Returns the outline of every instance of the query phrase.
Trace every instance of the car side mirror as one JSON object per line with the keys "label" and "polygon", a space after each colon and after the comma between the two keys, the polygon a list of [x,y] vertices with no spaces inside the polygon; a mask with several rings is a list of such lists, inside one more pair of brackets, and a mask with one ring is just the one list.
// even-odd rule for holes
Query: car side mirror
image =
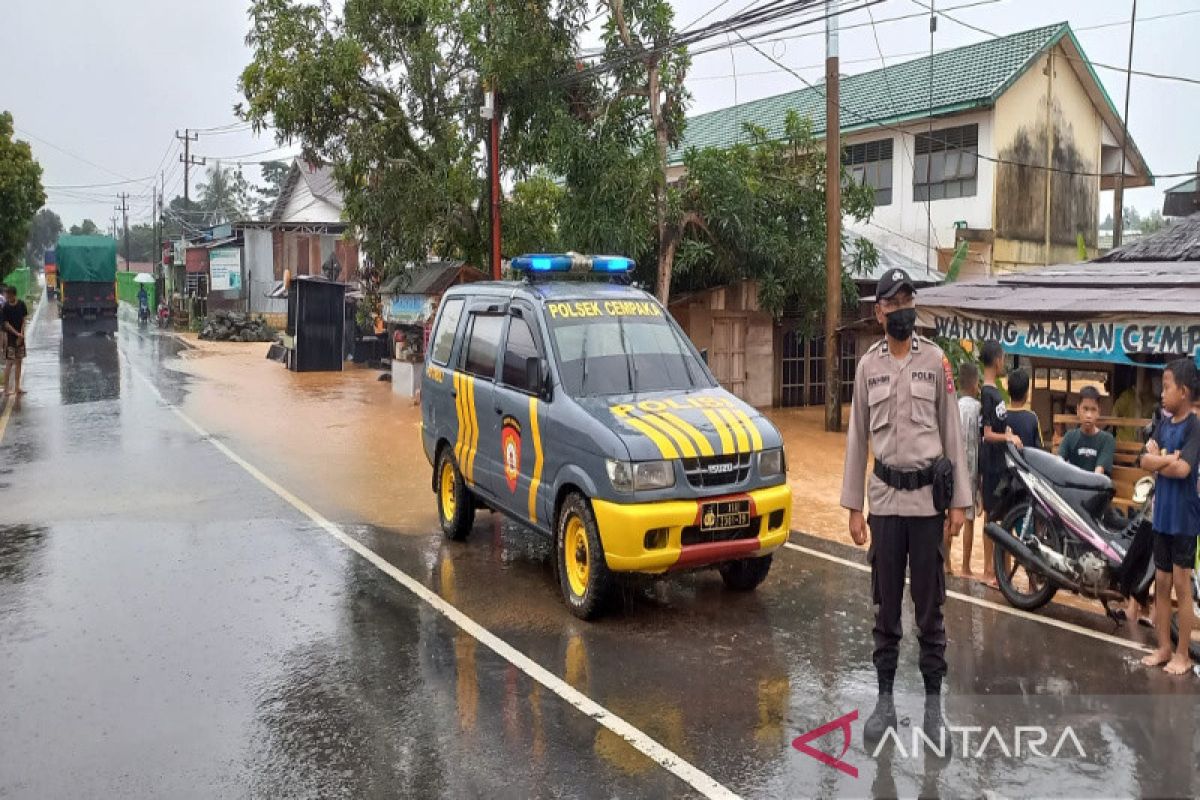
{"label": "car side mirror", "polygon": [[708,348],[702,348],[700,351],[700,356],[703,361],[707,366],[709,362],[708,355],[709,351]]}
{"label": "car side mirror", "polygon": [[548,367],[543,360],[535,356],[526,357],[526,386],[529,391],[539,397],[544,396],[549,383]]}

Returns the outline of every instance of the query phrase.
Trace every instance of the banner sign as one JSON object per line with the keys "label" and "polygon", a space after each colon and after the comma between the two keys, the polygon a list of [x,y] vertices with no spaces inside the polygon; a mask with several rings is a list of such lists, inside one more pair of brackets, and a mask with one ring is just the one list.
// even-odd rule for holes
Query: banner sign
{"label": "banner sign", "polygon": [[1078,321],[1039,321],[985,316],[936,308],[918,308],[919,326],[933,330],[936,336],[977,341],[993,339],[1001,343],[1008,353],[1059,359],[1134,364],[1142,363],[1133,356],[1194,356],[1200,364],[1200,318],[1093,319]]}
{"label": "banner sign", "polygon": [[425,322],[432,316],[433,306],[433,298],[427,295],[407,294],[392,295],[389,301],[384,306],[384,319],[388,322],[403,324],[417,324]]}
{"label": "banner sign", "polygon": [[237,290],[241,288],[241,257],[242,253],[240,248],[219,248],[211,251],[209,261],[210,283],[210,291],[222,291]]}

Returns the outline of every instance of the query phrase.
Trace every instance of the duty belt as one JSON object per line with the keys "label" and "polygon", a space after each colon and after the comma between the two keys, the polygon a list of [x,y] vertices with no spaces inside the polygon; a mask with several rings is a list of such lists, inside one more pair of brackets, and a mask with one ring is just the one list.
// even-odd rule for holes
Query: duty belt
{"label": "duty belt", "polygon": [[899,470],[888,466],[877,459],[874,463],[874,475],[886,484],[894,489],[906,491],[914,491],[933,484],[936,462],[920,469],[914,470]]}

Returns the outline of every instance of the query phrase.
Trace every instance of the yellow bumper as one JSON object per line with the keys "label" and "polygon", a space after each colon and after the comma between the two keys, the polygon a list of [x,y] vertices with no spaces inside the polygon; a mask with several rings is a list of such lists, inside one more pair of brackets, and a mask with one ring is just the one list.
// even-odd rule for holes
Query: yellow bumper
{"label": "yellow bumper", "polygon": [[[792,499],[790,487],[785,484],[726,496],[695,499],[623,504],[600,500],[592,500],[608,567],[615,571],[634,571],[655,573],[701,566],[731,559],[764,555],[780,547],[787,539],[790,528]],[[684,528],[699,527],[700,504],[717,500],[751,499],[751,518],[757,520],[757,536],[725,541],[683,544]]]}

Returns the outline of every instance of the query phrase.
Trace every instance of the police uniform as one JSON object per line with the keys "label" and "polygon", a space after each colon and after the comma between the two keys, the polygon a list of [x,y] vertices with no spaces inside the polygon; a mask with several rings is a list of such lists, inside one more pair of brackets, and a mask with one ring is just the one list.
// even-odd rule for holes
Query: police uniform
{"label": "police uniform", "polygon": [[[949,507],[964,508],[971,504],[972,497],[951,366],[940,349],[930,340],[913,334],[910,353],[900,360],[890,355],[887,338],[873,345],[857,365],[840,505],[855,512],[864,510],[864,492],[869,498],[871,541],[868,556],[872,569],[872,587],[876,616],[873,660],[879,675],[881,694],[890,694],[902,636],[901,611],[906,565],[911,566],[911,595],[915,604],[920,650],[920,667],[928,693],[938,693],[946,668],[942,605],[945,599],[943,532],[945,515],[934,507],[932,480],[933,465],[944,456],[953,464],[953,494]],[[866,478],[868,444],[876,460],[871,476]],[[912,285],[901,270],[893,283]],[[901,286],[887,286],[893,295]]]}

